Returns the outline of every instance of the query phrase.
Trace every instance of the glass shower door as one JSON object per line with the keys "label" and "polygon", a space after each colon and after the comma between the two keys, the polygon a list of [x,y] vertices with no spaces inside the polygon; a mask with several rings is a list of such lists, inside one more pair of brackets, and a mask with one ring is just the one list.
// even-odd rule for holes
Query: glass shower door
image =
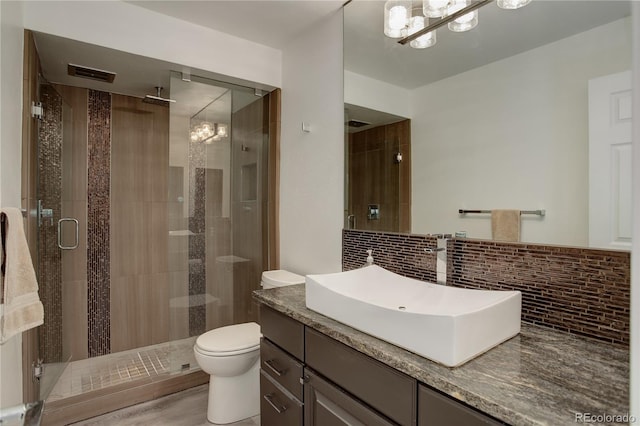
{"label": "glass shower door", "polygon": [[[72,146],[72,108],[62,97],[54,86],[41,79],[39,87],[39,96],[42,107],[42,116],[39,120],[38,129],[37,188],[38,200],[37,208],[38,240],[37,270],[40,296],[44,307],[44,323],[39,330],[39,356],[43,366],[40,381],[40,398],[44,400],[48,397],[68,363],[72,357],[73,340],[79,338],[71,330],[74,318],[64,313],[70,304],[79,302],[69,295],[73,286],[72,282],[86,280],[86,270],[77,270],[79,250],[81,243],[78,204],[74,199],[73,189],[77,178],[69,164],[73,161]],[[86,297],[83,304],[86,313]]]}
{"label": "glass shower door", "polygon": [[171,78],[171,97],[177,101],[170,106],[169,190],[168,201],[169,216],[170,314],[170,334],[174,352],[172,371],[186,368],[195,338],[206,331],[228,325],[257,320],[257,307],[252,301],[251,292],[259,287],[266,249],[266,217],[268,138],[268,122],[262,94],[252,89],[195,76],[186,81],[176,72]]}

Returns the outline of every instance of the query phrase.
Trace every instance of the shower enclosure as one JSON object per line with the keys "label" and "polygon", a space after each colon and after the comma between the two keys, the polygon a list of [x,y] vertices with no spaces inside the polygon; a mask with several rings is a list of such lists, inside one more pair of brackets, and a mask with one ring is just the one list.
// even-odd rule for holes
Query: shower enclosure
{"label": "shower enclosure", "polygon": [[31,213],[38,219],[38,245],[37,264],[40,292],[45,309],[45,324],[40,328],[38,340],[45,373],[41,380],[41,399],[46,399],[49,419],[65,419],[63,411],[72,403],[129,387],[143,386],[198,370],[191,350],[196,336],[210,329],[230,324],[257,320],[257,306],[252,302],[251,291],[259,287],[261,271],[269,268],[269,168],[271,95],[247,88],[193,76],[188,80],[173,72],[166,90],[176,102],[166,105],[144,103],[141,98],[91,89],[41,82],[39,90],[44,113],[38,127],[38,208]]}

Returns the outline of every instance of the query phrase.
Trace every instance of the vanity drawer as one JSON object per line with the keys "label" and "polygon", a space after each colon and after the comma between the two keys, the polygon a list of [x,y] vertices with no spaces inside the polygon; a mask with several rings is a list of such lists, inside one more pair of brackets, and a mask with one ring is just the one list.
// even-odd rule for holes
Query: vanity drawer
{"label": "vanity drawer", "polygon": [[307,328],[305,338],[306,353],[307,357],[305,361],[307,365],[353,395],[400,425],[415,425],[416,419],[417,381],[359,352],[312,329]]}
{"label": "vanity drawer", "polygon": [[342,390],[334,386],[307,369],[306,372],[304,413],[305,417],[305,426],[347,425],[358,424],[370,426],[395,426],[391,422],[358,401]]}
{"label": "vanity drawer", "polygon": [[418,426],[444,426],[452,424],[456,424],[468,426],[495,426],[504,424],[466,405],[421,384],[418,390]]}
{"label": "vanity drawer", "polygon": [[260,412],[261,426],[301,426],[303,421],[303,407],[302,403],[286,393],[263,371],[261,371],[260,380],[261,397],[260,404]]}
{"label": "vanity drawer", "polygon": [[301,382],[303,371],[303,365],[285,352],[267,340],[263,338],[261,342],[260,357],[262,370],[270,376],[273,380],[277,382],[294,395],[298,400],[303,400],[303,386]]}
{"label": "vanity drawer", "polygon": [[295,357],[300,360],[304,360],[304,325],[264,305],[261,305],[260,318],[262,335]]}

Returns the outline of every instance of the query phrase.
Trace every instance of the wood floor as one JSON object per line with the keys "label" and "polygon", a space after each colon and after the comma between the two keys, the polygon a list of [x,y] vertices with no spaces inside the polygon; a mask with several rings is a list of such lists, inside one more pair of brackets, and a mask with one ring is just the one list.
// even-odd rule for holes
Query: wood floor
{"label": "wood floor", "polygon": [[[206,418],[208,395],[208,385],[202,385],[158,399],[109,413],[74,424],[86,426],[107,426],[111,425],[124,426],[144,425],[197,426],[211,426]],[[260,416],[232,424],[232,426],[260,426]]]}

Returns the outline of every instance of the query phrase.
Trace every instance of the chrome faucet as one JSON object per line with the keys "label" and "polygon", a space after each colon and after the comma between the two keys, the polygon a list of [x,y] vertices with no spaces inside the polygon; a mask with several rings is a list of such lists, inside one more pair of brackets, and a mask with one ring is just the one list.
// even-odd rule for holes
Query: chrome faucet
{"label": "chrome faucet", "polygon": [[436,262],[436,268],[437,284],[447,285],[447,257],[446,253],[447,249],[447,242],[450,237],[451,239],[451,234],[432,234],[429,236],[433,236],[437,238],[437,244],[436,248],[424,248],[425,253],[430,254],[436,253],[437,257]]}

